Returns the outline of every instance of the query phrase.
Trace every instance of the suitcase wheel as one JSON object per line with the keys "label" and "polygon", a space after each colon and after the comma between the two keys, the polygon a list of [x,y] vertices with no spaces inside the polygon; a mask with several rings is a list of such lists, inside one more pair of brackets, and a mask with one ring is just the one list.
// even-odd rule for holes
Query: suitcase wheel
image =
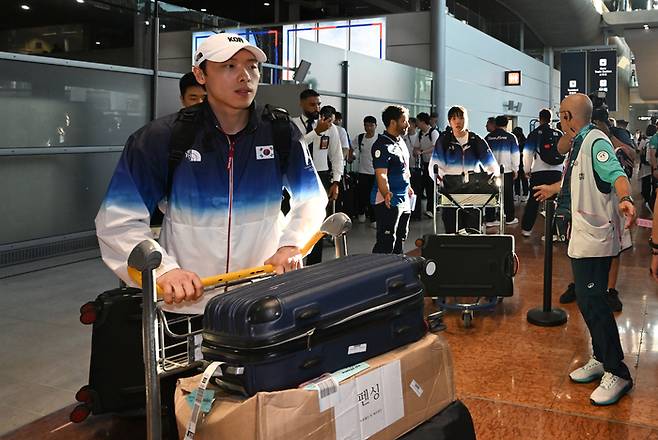
{"label": "suitcase wheel", "polygon": [[96,320],[98,315],[98,310],[96,304],[93,302],[86,302],[80,309],[80,322],[85,325],[89,325],[93,324]]}
{"label": "suitcase wheel", "polygon": [[77,405],[72,411],[69,418],[71,422],[76,423],[80,423],[84,421],[91,413],[91,409],[89,405],[82,403],[84,404]]}

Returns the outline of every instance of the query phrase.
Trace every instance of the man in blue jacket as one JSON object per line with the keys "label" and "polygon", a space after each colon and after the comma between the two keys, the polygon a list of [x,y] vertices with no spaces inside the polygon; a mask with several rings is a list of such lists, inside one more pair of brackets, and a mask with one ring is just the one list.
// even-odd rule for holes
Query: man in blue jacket
{"label": "man in blue jacket", "polygon": [[377,240],[372,253],[392,253],[401,254],[403,250],[403,244],[406,239],[410,217],[410,197],[413,193],[410,184],[409,151],[402,137],[408,130],[408,110],[400,106],[388,106],[382,114],[382,120],[386,129],[378,138],[372,146],[373,165],[375,172],[375,182],[371,195],[371,202],[374,206],[377,228]]}
{"label": "man in blue jacket", "polygon": [[[208,94],[198,113],[195,139],[174,171],[170,191],[167,195],[169,144],[176,115],[165,116],[146,125],[129,138],[96,219],[97,234],[104,262],[123,280],[134,286],[127,274],[127,258],[136,244],[152,236],[149,226],[149,218],[159,204],[165,213],[160,239],[164,260],[156,271],[157,283],[162,289],[170,311],[201,314],[210,295],[204,295],[199,278],[271,263],[279,273],[301,267],[300,249],[320,226],[323,220],[327,197],[311,161],[301,132],[290,122],[290,150],[285,161],[274,147],[271,122],[262,108],[256,106],[254,100],[260,76],[259,64],[267,60],[265,54],[238,35],[223,33],[212,36],[203,42],[195,54],[193,71],[198,82],[205,86]],[[290,211],[284,219],[280,211],[282,186],[291,194]]]}

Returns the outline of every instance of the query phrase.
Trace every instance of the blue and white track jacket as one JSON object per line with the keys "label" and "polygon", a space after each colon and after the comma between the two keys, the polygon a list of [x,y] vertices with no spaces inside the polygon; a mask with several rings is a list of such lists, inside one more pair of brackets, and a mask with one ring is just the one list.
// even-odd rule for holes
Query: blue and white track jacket
{"label": "blue and white track jacket", "polygon": [[[252,105],[248,126],[235,136],[228,136],[222,132],[208,104],[201,109],[201,121],[195,140],[176,169],[159,240],[164,250],[162,264],[156,271],[157,276],[178,267],[195,272],[200,278],[261,265],[282,246],[303,246],[319,228],[325,216],[327,197],[310,159],[301,132],[291,123],[292,140],[287,169],[282,174],[278,153],[274,150],[271,125],[263,116],[263,110]],[[170,136],[176,113],[151,122],[133,134],[128,140],[110,183],[109,188],[96,219],[96,227],[103,260],[118,276],[130,285],[134,285],[127,275],[127,258],[134,247],[142,240],[153,237],[149,225],[151,214],[165,198]],[[206,302],[212,296],[206,293],[199,301],[169,308],[183,313],[202,313]],[[291,195],[289,214],[284,218],[280,211],[282,187],[286,187]]]}
{"label": "blue and white track jacket", "polygon": [[501,128],[497,128],[487,135],[484,140],[486,141],[490,148],[499,165],[504,165],[504,173],[518,172],[520,163],[520,152],[517,139],[516,139],[515,135]]}
{"label": "blue and white track jacket", "polygon": [[469,132],[467,143],[462,146],[457,140],[451,130],[441,134],[435,146],[429,168],[430,175],[434,176],[434,165],[438,165],[438,175],[439,179],[446,175],[459,175],[466,174],[470,172],[481,172],[480,167],[489,174],[499,175],[499,167],[493,154],[486,142],[475,133]]}

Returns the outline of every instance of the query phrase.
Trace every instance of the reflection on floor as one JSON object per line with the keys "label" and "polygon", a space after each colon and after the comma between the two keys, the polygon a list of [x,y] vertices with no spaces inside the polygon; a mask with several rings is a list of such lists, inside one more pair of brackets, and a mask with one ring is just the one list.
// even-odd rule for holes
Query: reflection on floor
{"label": "reflection on floor", "polygon": [[[543,258],[542,225],[537,223],[533,236],[522,238],[518,225],[507,228],[514,235],[521,264],[515,283],[515,296],[506,299],[492,312],[476,313],[472,328],[464,328],[458,313],[449,313],[446,319],[447,329],[443,334],[451,343],[458,395],[471,410],[479,440],[496,439],[658,439],[658,288],[648,277],[649,252],[646,243],[648,230],[635,229],[636,248],[623,254],[618,287],[624,307],[617,320],[627,363],[635,380],[635,389],[616,406],[601,408],[590,405],[588,397],[597,384],[575,385],[568,380],[567,373],[588,358],[590,352],[588,333],[574,303],[562,307],[569,313],[568,324],[554,328],[535,327],[526,322],[526,310],[541,305]],[[42,438],[47,439],[144,438],[143,424],[134,420],[120,420],[111,416],[93,417],[80,425],[68,424],[68,416],[75,391],[86,382],[89,345],[89,328],[78,324],[78,307],[101,291],[116,286],[116,281],[98,259],[0,280],[0,343],[4,354],[0,361],[0,408],[3,412],[0,433],[9,431],[45,415],[50,415],[1,438],[6,439]],[[571,278],[565,245],[556,244],[554,257],[553,296],[554,305]],[[363,224],[356,224],[349,240],[349,253],[369,252],[374,242],[374,230]],[[431,221],[413,222],[407,249],[413,248],[413,239],[431,231]],[[334,248],[324,248],[328,259]]]}

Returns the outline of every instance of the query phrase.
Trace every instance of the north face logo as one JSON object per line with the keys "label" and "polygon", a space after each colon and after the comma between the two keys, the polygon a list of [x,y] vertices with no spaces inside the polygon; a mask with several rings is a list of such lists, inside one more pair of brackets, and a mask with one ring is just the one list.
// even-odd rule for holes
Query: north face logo
{"label": "north face logo", "polygon": [[227,37],[227,40],[230,42],[244,43],[244,40],[242,38],[238,37]]}

